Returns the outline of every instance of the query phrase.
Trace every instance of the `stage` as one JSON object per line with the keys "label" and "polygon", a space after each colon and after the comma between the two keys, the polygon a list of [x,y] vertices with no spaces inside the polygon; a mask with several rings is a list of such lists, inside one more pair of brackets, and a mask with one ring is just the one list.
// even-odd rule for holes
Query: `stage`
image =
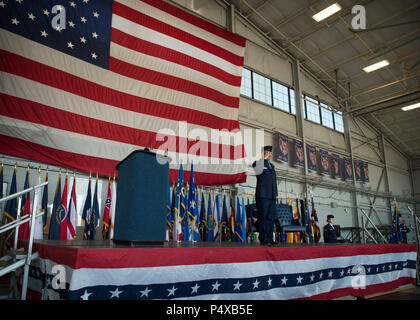
{"label": "stage", "polygon": [[34,252],[39,252],[40,258],[32,262],[29,277],[28,298],[34,299],[105,300],[186,299],[284,300],[289,299],[332,299],[345,296],[362,296],[391,290],[405,284],[416,284],[416,244],[376,245],[336,244],[260,246],[256,244],[226,243],[181,243],[170,242],[160,246],[128,246],[116,245],[111,241],[59,241],[45,240],[34,242]]}

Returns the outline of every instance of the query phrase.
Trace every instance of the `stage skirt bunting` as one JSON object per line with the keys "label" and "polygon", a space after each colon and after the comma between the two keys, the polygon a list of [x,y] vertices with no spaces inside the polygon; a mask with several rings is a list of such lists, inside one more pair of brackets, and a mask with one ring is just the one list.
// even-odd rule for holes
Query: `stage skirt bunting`
{"label": "stage skirt bunting", "polygon": [[[36,299],[105,300],[123,299],[133,300],[156,299],[330,299],[348,295],[359,296],[390,290],[404,284],[415,284],[416,274],[416,245],[355,245],[288,247],[210,247],[168,248],[147,249],[137,248],[112,249],[74,248],[35,244],[35,251],[39,252],[41,258],[33,261],[30,268],[29,289],[29,296]],[[65,286],[58,287],[57,276],[65,280]]]}

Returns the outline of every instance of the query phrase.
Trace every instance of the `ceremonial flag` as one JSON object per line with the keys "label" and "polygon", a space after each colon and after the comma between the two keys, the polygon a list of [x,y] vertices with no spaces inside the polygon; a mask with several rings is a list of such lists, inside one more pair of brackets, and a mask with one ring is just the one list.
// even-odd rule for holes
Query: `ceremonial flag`
{"label": "ceremonial flag", "polygon": [[[33,213],[31,213],[36,215],[34,229],[34,239],[43,239],[43,216],[39,216],[37,216],[43,212],[42,205],[42,200],[43,200],[41,196],[42,189],[40,188],[36,188],[34,192],[34,202],[36,198],[36,202],[37,200],[36,206],[36,210],[33,209]],[[41,184],[41,171],[39,168],[38,172],[37,185]],[[45,210],[43,215],[47,214]]]}
{"label": "ceremonial flag", "polygon": [[[108,180],[107,195],[104,208],[103,217],[103,221],[102,236],[103,240],[109,239],[111,222],[110,212],[112,200],[111,187],[111,178],[110,176]],[[170,209],[170,201],[169,203],[169,211]]]}
{"label": "ceremonial flag", "polygon": [[[21,207],[21,216],[26,216],[24,215],[30,216],[31,214],[31,210],[30,191],[23,196]],[[25,239],[25,240],[29,239],[29,234],[30,230],[29,225],[29,221],[20,226],[19,233],[19,239]],[[30,188],[29,180],[30,174],[29,169],[29,165],[26,174],[25,181],[23,190]]]}
{"label": "ceremonial flag", "polygon": [[224,194],[223,197],[223,205],[222,209],[221,226],[221,241],[227,241],[231,239],[231,233],[229,227],[228,211],[227,210],[226,198]]}
{"label": "ceremonial flag", "polygon": [[[48,214],[48,184],[44,186],[43,190],[42,201],[42,205],[41,209],[44,213],[42,217],[43,227],[44,230],[46,230]],[[49,181],[48,180],[48,169],[45,176],[45,182]]]}
{"label": "ceremonial flag", "polygon": [[313,243],[312,230],[309,212],[308,211],[308,205],[306,196],[305,195],[305,200],[300,200],[301,215],[302,219],[302,224],[305,228],[304,241],[306,243]]}
{"label": "ceremonial flag", "polygon": [[308,144],[305,146],[307,147],[308,169],[313,171],[317,171],[317,164],[316,151],[316,147],[315,147]]}
{"label": "ceremonial flag", "polygon": [[89,240],[94,238],[91,238],[91,226],[90,228],[91,222],[92,201],[91,192],[91,177],[89,177],[89,180],[87,194],[84,205],[82,213],[82,220],[84,224],[84,230],[83,239],[85,240]]}
{"label": "ceremonial flag", "polygon": [[241,210],[239,198],[240,197],[236,196],[237,201],[236,202],[236,209],[235,228],[236,240],[239,242],[245,242],[242,231],[243,229],[242,223]]}
{"label": "ceremonial flag", "polygon": [[[162,0],[72,0],[1,0],[0,41],[2,82],[0,117],[0,153],[73,168],[84,171],[95,171],[104,176],[112,175],[118,163],[134,150],[150,147],[167,152],[172,159],[169,171],[171,184],[176,181],[180,157],[201,158],[196,168],[196,183],[210,185],[232,184],[246,181],[246,171],[244,145],[236,137],[241,135],[238,118],[241,79],[246,39]],[[190,130],[202,129],[208,135],[197,141],[186,141]],[[164,143],[160,138],[162,128],[170,130]],[[182,132],[180,121],[188,123],[187,132]],[[223,139],[212,140],[212,131],[217,132]]]}
{"label": "ceremonial flag", "polygon": [[[13,198],[13,199],[8,200],[5,207],[4,214],[9,221],[7,222],[11,222],[16,220],[17,218],[17,198]],[[11,183],[9,191],[9,195],[11,195],[17,193],[17,184],[16,182],[17,170],[15,165],[14,169]],[[5,244],[8,249],[12,246],[12,239],[15,234],[15,229],[6,232]]]}
{"label": "ceremonial flag", "polygon": [[[168,189],[167,206],[166,225],[166,240],[169,241],[170,237],[170,231],[172,227],[172,216],[171,211],[172,213],[171,202],[171,193],[170,184],[168,180]],[[104,212],[104,222],[105,220],[105,210]],[[105,223],[104,226],[105,228]]]}
{"label": "ceremonial flag", "polygon": [[277,159],[278,161],[282,161],[286,163],[288,163],[288,136],[280,133],[278,133]]}
{"label": "ceremonial flag", "polygon": [[[185,203],[187,202],[186,195],[187,197],[186,190],[184,184],[184,180],[182,164],[181,162],[178,180],[178,184],[179,200],[179,225],[180,227],[178,233],[179,238],[176,239],[181,240],[188,241],[189,235],[190,234],[186,234],[184,238],[184,232],[189,232],[189,227],[185,229],[184,223],[188,224],[187,204]],[[183,240],[186,239],[188,240]]]}
{"label": "ceremonial flag", "polygon": [[303,144],[301,141],[294,139],[293,140],[293,151],[294,149],[293,155],[294,153],[293,162],[296,167],[297,166],[304,167],[304,157]]}
{"label": "ceremonial flag", "polygon": [[399,219],[397,209],[397,203],[394,199],[394,207],[393,218],[393,222],[390,234],[390,243],[396,244],[400,244],[402,239],[402,233],[400,227]]}
{"label": "ceremonial flag", "polygon": [[[296,224],[300,225],[301,215],[300,217],[299,208],[299,201],[297,196],[296,199],[296,204],[293,213],[293,218]],[[299,232],[294,232],[294,243],[300,243],[301,239],[300,238],[301,233]]]}
{"label": "ceremonial flag", "polygon": [[207,219],[206,215],[205,202],[204,193],[203,190],[201,194],[200,211],[200,223],[199,227],[200,233],[200,237],[202,241],[207,241],[208,228],[207,227]]}
{"label": "ceremonial flag", "polygon": [[199,233],[199,229],[200,219],[198,207],[198,194],[196,191],[195,196],[196,197],[195,200],[193,210],[193,217],[194,215],[192,226],[192,241],[195,242],[200,240]]}
{"label": "ceremonial flag", "polygon": [[242,221],[241,226],[242,236],[243,242],[247,242],[247,235],[246,218],[246,214],[245,209],[244,200],[242,197],[242,203],[241,210],[242,208],[241,217]]}
{"label": "ceremonial flag", "polygon": [[117,196],[116,184],[115,177],[114,175],[111,186],[111,198],[110,217],[109,225],[110,229],[110,239],[113,239],[114,237],[114,228],[115,216],[115,212]]}
{"label": "ceremonial flag", "polygon": [[235,230],[235,214],[234,209],[233,198],[231,194],[230,195],[230,213],[228,226],[229,226],[231,236],[231,240],[232,242],[237,240]]}
{"label": "ceremonial flag", "polygon": [[216,191],[215,201],[216,213],[217,213],[215,217],[214,216],[215,222],[215,232],[216,236],[215,238],[219,239],[220,242],[220,235],[221,237],[220,230],[221,217],[220,210],[220,198],[218,192]]}
{"label": "ceremonial flag", "polygon": [[[187,200],[188,208],[188,227],[189,229],[193,227],[194,213],[195,203],[196,199],[195,194],[194,176],[193,163],[191,163],[190,179],[188,193],[188,202]],[[183,240],[186,241],[191,240],[192,236],[192,231],[191,234],[189,232],[189,238]]]}
{"label": "ceremonial flag", "polygon": [[208,240],[209,242],[213,242],[214,240],[214,227],[215,223],[213,215],[211,199],[211,191],[209,191],[208,203],[207,212],[207,217],[208,235]]}
{"label": "ceremonial flag", "polygon": [[77,212],[76,190],[76,178],[74,174],[73,180],[73,184],[70,196],[70,201],[68,209],[67,218],[67,240],[74,240],[76,237]]}
{"label": "ceremonial flag", "polygon": [[57,212],[60,208],[61,202],[61,174],[60,172],[58,179],[57,185],[54,198],[53,207],[50,219],[50,223],[48,239],[51,240],[60,240],[60,224],[57,216]]}
{"label": "ceremonial flag", "polygon": [[315,243],[318,243],[320,239],[321,235],[320,230],[318,218],[314,204],[314,201],[312,195],[311,198],[312,209],[311,216],[311,224],[313,232],[313,238]]}
{"label": "ceremonial flag", "polygon": [[90,239],[94,241],[95,237],[96,230],[99,226],[100,218],[100,214],[98,198],[98,176],[97,174],[95,185],[95,189],[93,199],[91,214],[90,235]]}
{"label": "ceremonial flag", "polygon": [[67,240],[68,225],[67,220],[67,215],[68,211],[67,206],[67,195],[68,175],[66,174],[65,182],[62,196],[61,200],[61,204],[57,212],[57,218],[59,222],[60,226],[60,240]]}
{"label": "ceremonial flag", "polygon": [[179,236],[182,232],[181,228],[178,204],[179,206],[179,188],[178,184],[173,186],[173,194],[171,207],[173,223],[172,221],[172,238],[175,242],[179,240]]}

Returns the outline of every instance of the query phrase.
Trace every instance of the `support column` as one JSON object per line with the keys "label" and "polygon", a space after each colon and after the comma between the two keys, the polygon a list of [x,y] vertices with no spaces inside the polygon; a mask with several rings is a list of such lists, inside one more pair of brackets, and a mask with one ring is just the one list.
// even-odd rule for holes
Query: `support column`
{"label": "support column", "polygon": [[226,22],[227,28],[230,32],[235,33],[236,33],[235,22],[235,6],[233,3],[226,7]]}
{"label": "support column", "polygon": [[[382,158],[384,166],[384,188],[386,193],[390,193],[389,174],[389,172],[387,164],[387,159],[385,145],[385,140],[383,135],[381,132],[379,141],[380,147],[380,151],[382,155]],[[391,198],[387,198],[387,204],[389,212],[390,222],[390,224],[392,224],[393,218],[392,199]]]}
{"label": "support column", "polygon": [[300,83],[300,64],[299,60],[295,60],[292,65],[293,84],[294,88],[295,95],[296,117],[297,136],[302,140],[303,147],[304,161],[303,175],[305,175],[304,190],[307,194],[306,195],[309,200],[308,186],[307,182],[308,170],[306,143],[304,128],[304,110],[302,102],[302,95]]}
{"label": "support column", "polygon": [[[358,203],[356,187],[356,181],[354,163],[352,144],[351,129],[349,123],[349,116],[343,112],[343,119],[344,133],[346,146],[346,150],[349,154],[352,168],[352,182],[354,191],[350,193],[352,206],[353,223],[355,227],[360,227],[358,209]],[[348,83],[348,94],[349,98],[348,103],[350,104],[351,100],[350,99],[351,95],[350,88],[350,83]],[[338,79],[335,80],[338,81]],[[360,233],[359,236],[360,238]]]}

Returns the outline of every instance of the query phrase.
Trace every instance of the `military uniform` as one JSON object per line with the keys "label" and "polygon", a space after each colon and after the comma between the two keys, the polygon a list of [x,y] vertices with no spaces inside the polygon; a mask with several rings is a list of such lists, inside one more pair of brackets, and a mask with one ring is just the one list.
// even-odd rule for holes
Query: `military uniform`
{"label": "military uniform", "polygon": [[[324,226],[323,234],[324,236],[324,242],[327,243],[337,243],[337,239],[336,230],[332,224],[330,223],[329,223]],[[330,218],[334,218],[334,216],[330,215],[327,216],[327,222]]]}
{"label": "military uniform", "polygon": [[407,243],[407,233],[411,231],[404,223],[400,223],[400,229],[402,236],[402,243]]}
{"label": "military uniform", "polygon": [[[276,215],[276,199],[278,194],[276,174],[274,166],[269,160],[261,159],[253,163],[253,166],[257,176],[256,195],[255,193],[258,216],[258,221],[259,239],[261,244],[273,243],[274,222]],[[264,150],[267,150],[265,146]]]}

